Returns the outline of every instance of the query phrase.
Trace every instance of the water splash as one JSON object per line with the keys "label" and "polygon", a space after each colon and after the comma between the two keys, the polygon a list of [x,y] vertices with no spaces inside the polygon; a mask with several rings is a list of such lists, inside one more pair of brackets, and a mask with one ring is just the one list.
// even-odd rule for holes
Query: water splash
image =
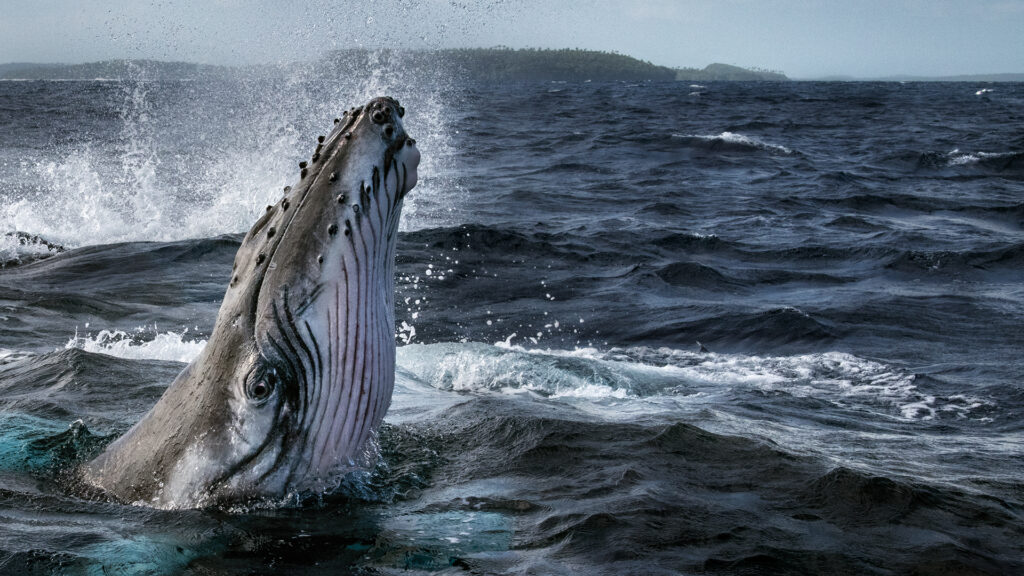
{"label": "water splash", "polygon": [[123,104],[120,113],[122,124],[119,144],[120,175],[115,181],[117,188],[128,193],[123,200],[127,205],[124,211],[134,222],[135,227],[147,236],[158,234],[162,224],[163,208],[161,200],[161,188],[157,174],[161,159],[156,148],[155,127],[149,122],[154,109],[149,94],[152,86],[143,80],[143,70],[137,64],[131,66],[132,79],[122,84]]}
{"label": "water splash", "polygon": [[88,352],[99,353],[130,359],[146,359],[185,362],[190,362],[196,358],[208,342],[204,339],[195,340],[187,338],[188,331],[155,333],[151,330],[141,328],[131,333],[118,330],[102,330],[94,335],[80,336],[76,333],[65,345],[65,349],[77,348]]}
{"label": "water splash", "polygon": [[144,64],[130,66],[130,77],[109,85],[112,115],[118,120],[114,131],[92,135],[85,143],[52,144],[27,161],[15,177],[22,182],[39,182],[35,188],[0,182],[0,232],[24,231],[69,247],[127,241],[170,241],[246,231],[268,205],[279,200],[282,188],[298,179],[297,162],[311,154],[317,135],[325,133],[343,110],[385,93],[399,98],[407,108],[406,125],[423,151],[420,183],[407,200],[401,227],[406,230],[451,224],[462,192],[453,175],[456,158],[451,128],[454,92],[446,72],[410,66],[410,53],[366,50],[331,53],[316,61],[285,66],[228,71],[222,78],[169,82],[155,81]]}

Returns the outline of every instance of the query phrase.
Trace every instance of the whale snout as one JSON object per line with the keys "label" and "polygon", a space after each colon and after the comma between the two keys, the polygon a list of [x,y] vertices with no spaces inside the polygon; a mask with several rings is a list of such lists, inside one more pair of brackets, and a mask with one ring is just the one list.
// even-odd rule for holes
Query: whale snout
{"label": "whale snout", "polygon": [[402,172],[400,195],[403,195],[413,188],[419,179],[417,171],[420,159],[420,154],[416,140],[410,137],[405,128],[403,121],[405,110],[398,100],[386,96],[373,99],[363,107],[352,109],[346,112],[347,120],[352,127],[346,137],[352,140],[376,140],[384,146],[386,157],[383,162],[386,170],[390,170],[393,163],[394,168]]}

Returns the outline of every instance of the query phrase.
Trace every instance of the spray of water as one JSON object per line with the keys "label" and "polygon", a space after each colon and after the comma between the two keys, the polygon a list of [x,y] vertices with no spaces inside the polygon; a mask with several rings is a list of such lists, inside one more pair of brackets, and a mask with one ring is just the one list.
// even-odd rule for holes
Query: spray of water
{"label": "spray of water", "polygon": [[130,76],[113,85],[111,103],[115,126],[82,144],[54,145],[26,163],[19,177],[39,184],[36,188],[0,185],[2,232],[28,232],[69,247],[125,241],[166,241],[244,232],[268,204],[278,201],[283,187],[298,179],[297,163],[310,155],[318,135],[327,131],[341,111],[387,93],[400,99],[409,111],[405,122],[423,150],[422,181],[409,198],[403,223],[405,230],[450,223],[461,192],[448,175],[455,158],[450,126],[453,95],[447,73],[407,65],[410,56],[400,52],[366,50],[328,53],[315,61],[284,66],[226,70],[223,77],[171,82],[155,80],[145,64],[130,66]]}

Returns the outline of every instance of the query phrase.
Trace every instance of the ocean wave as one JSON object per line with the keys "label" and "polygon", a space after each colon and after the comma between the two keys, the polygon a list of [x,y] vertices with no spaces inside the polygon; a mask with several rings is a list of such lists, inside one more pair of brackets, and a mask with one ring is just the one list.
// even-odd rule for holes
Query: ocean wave
{"label": "ocean wave", "polygon": [[[576,254],[589,254],[592,258],[601,256],[613,259],[614,253],[597,249],[571,233],[547,232],[532,232],[515,229],[489,226],[474,223],[453,227],[435,228],[413,231],[402,235],[399,240],[411,247],[424,246],[444,252],[457,252],[462,256],[469,258],[495,257],[509,254],[565,255]],[[621,237],[620,233],[608,232],[608,238]],[[403,255],[399,253],[399,263],[402,263]]]}
{"label": "ocean wave", "polygon": [[1024,152],[1010,150],[997,152],[981,151],[966,151],[956,148],[948,152],[930,151],[903,150],[880,155],[884,160],[905,166],[909,169],[918,172],[949,172],[953,174],[961,173],[966,170],[976,171],[1013,172],[1021,170],[1024,166]]}
{"label": "ocean wave", "polygon": [[996,167],[1008,167],[1024,159],[1024,153],[1018,152],[985,152],[981,151],[969,152],[961,152],[958,148],[946,154],[949,166],[966,166],[978,164],[984,164]]}
{"label": "ocean wave", "polygon": [[901,252],[886,265],[887,269],[908,272],[917,272],[922,271],[935,272],[940,270],[947,274],[952,271],[967,272],[1001,270],[1020,271],[1024,261],[1024,244],[1014,244],[983,249],[960,251],[945,250],[931,251],[914,250]]}
{"label": "ocean wave", "polygon": [[15,362],[34,356],[35,354],[29,352],[18,350],[0,348],[0,366],[1,366]]}
{"label": "ocean wave", "polygon": [[[1019,525],[1019,515],[1003,501],[909,474],[861,468],[849,460],[825,464],[802,451],[790,452],[780,442],[713,430],[684,421],[653,424],[642,411],[612,423],[586,417],[572,418],[535,405],[524,405],[491,398],[475,398],[447,410],[441,434],[460,455],[441,467],[445,482],[483,489],[485,497],[465,496],[463,489],[442,491],[444,501],[467,511],[517,511],[516,538],[519,550],[555,548],[560,554],[587,559],[589,572],[630,573],[671,573],[651,566],[651,558],[668,551],[678,563],[680,542],[687,542],[693,572],[768,574],[820,572],[822,562],[849,574],[870,571],[870,559],[891,554],[892,539],[917,541],[923,557],[937,556],[936,569],[952,564],[965,573],[979,552],[957,554],[956,519],[984,515],[1001,552],[1011,540],[1001,535]],[[908,461],[907,437],[899,435],[892,457]],[[499,566],[473,565],[485,572],[507,573],[514,558]],[[808,554],[802,539],[810,532],[823,533]],[[1017,565],[1011,553],[980,552]],[[837,438],[816,430],[819,443],[828,446]],[[641,541],[646,551],[642,558],[629,552]],[[992,573],[1014,572],[999,565],[992,561]],[[765,546],[763,526],[771,526],[770,544]],[[858,440],[877,445],[878,433]],[[524,487],[501,476],[528,479]],[[700,522],[673,522],[696,514]],[[625,555],[614,543],[629,542]],[[859,540],[855,550],[849,546],[851,534]],[[535,569],[550,572],[550,563]],[[505,553],[488,557],[507,559]]]}
{"label": "ocean wave", "polygon": [[713,150],[740,151],[766,151],[771,153],[787,155],[793,154],[793,150],[788,147],[763,141],[758,138],[732,132],[726,131],[716,135],[672,134],[672,137],[681,140],[689,146],[707,148]]}
{"label": "ocean wave", "polygon": [[[460,392],[528,392],[549,398],[585,398],[597,401],[672,397],[694,409],[753,393],[760,395],[782,394],[795,398],[813,398],[852,410],[866,410],[899,420],[931,420],[943,417],[970,417],[974,410],[992,406],[986,399],[962,394],[947,396],[919,389],[914,373],[846,353],[832,352],[786,356],[766,356],[691,352],[668,348],[622,348],[603,351],[589,347],[574,350],[530,349],[505,342],[490,346],[478,343],[443,343],[400,347],[398,357],[399,365],[404,371],[435,388]],[[680,405],[673,402],[668,410],[677,411]]]}
{"label": "ocean wave", "polygon": [[758,268],[747,267],[727,273],[708,265],[697,262],[680,261],[655,268],[655,274],[663,281],[672,286],[713,290],[737,290],[745,288],[800,282],[804,283],[839,284],[850,281],[850,279],[830,274],[810,271],[781,269],[772,267]]}
{"label": "ocean wave", "polygon": [[[808,199],[813,203],[822,206],[837,206],[861,212],[883,212],[895,209],[925,213],[946,212],[956,213],[988,218],[1004,218],[1019,219],[1024,217],[1024,204],[1013,198],[1011,202],[1001,201],[997,198],[978,198],[971,202],[955,196],[948,196],[932,193],[913,194],[907,193],[860,193],[837,197],[830,195],[815,196]],[[854,217],[845,213],[843,217]]]}

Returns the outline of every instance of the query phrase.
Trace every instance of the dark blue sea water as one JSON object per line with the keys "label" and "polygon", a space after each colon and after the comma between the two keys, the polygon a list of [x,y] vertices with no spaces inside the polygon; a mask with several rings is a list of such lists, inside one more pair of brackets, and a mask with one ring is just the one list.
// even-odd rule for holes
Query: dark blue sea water
{"label": "dark blue sea water", "polygon": [[[342,79],[298,71],[289,75],[189,82],[0,82],[0,224],[4,231],[0,279],[0,574],[458,574],[1014,574],[1024,568],[1024,85],[947,83],[626,84],[556,83],[485,86],[392,73]],[[242,234],[268,203],[274,202],[335,115],[380,93],[392,93],[407,107],[406,126],[422,148],[421,182],[407,204],[398,253],[398,380],[374,469],[352,475],[332,495],[252,509],[160,510],[85,497],[74,489],[74,467],[140,418],[209,336]]]}

